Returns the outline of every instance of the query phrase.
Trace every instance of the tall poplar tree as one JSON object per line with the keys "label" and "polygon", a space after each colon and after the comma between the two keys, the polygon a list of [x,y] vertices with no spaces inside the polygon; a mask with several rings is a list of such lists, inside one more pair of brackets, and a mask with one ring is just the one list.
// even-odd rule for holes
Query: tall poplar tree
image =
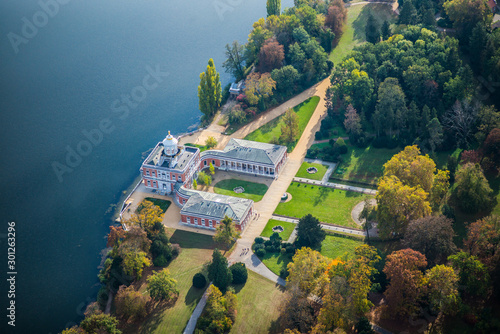
{"label": "tall poplar tree", "polygon": [[269,16],[274,15],[279,16],[281,11],[281,0],[267,0],[267,6],[266,4],[267,12],[267,16]]}
{"label": "tall poplar tree", "polygon": [[210,59],[208,63],[207,70],[200,74],[200,85],[198,86],[199,108],[201,112],[205,115],[205,119],[208,119],[214,115],[220,106],[221,100],[221,87],[220,76],[215,67],[213,59]]}

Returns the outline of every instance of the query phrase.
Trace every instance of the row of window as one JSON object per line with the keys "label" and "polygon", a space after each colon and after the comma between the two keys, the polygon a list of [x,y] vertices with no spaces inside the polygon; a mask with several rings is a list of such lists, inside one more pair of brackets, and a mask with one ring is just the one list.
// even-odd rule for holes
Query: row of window
{"label": "row of window", "polygon": [[[168,173],[162,172],[161,175],[162,178],[165,179],[169,180],[170,178],[170,174]],[[146,169],[146,176],[153,176],[153,175],[152,171],[151,174],[149,169]],[[177,176],[177,180],[182,182],[182,177],[183,176],[179,175]],[[176,181],[175,180],[176,178],[176,174],[172,174],[172,180]],[[158,172],[154,173],[155,178],[156,177],[158,177]]]}
{"label": "row of window", "polygon": [[[209,226],[209,227],[213,227],[214,223],[217,225],[221,223],[218,221],[212,220],[208,220]],[[194,222],[191,222],[191,218],[189,217],[187,217],[187,223],[198,224],[198,218],[194,218]],[[201,225],[205,225],[205,219],[201,219]]]}

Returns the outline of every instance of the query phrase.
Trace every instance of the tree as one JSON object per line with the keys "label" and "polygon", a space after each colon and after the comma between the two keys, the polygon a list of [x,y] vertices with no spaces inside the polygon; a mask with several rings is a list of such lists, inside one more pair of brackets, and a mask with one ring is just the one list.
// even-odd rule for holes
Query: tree
{"label": "tree", "polygon": [[267,10],[267,15],[268,17],[272,15],[274,15],[279,16],[281,11],[281,0],[267,0],[266,8]]}
{"label": "tree", "polygon": [[346,130],[348,134],[354,138],[358,138],[361,134],[362,130],[361,124],[361,120],[356,110],[352,105],[353,104],[349,104],[346,110],[345,115],[345,119],[343,123]]}
{"label": "tree", "polygon": [[88,334],[119,334],[123,333],[117,328],[119,322],[116,318],[110,315],[101,313],[97,313],[87,317],[81,322],[80,327]]}
{"label": "tree", "polygon": [[193,179],[193,186],[192,184],[193,189],[197,189],[197,185],[198,187],[196,179]]}
{"label": "tree", "polygon": [[328,12],[325,19],[325,26],[329,27],[335,35],[335,40],[338,41],[342,35],[343,31],[343,27],[347,20],[347,9],[344,4],[342,0],[335,0],[330,2],[330,7],[328,8]]}
{"label": "tree", "polygon": [[202,185],[207,185],[207,186],[211,184],[212,183],[212,179],[210,175],[206,174],[204,171],[200,171],[199,173],[198,171],[198,183],[200,183]]}
{"label": "tree", "polygon": [[386,129],[387,135],[392,136],[392,132],[395,128],[402,129],[402,120],[406,118],[407,109],[406,106],[405,95],[396,78],[387,78],[379,85],[378,94],[378,99],[373,121],[377,124],[376,126],[377,134],[379,134],[382,129]]}
{"label": "tree", "polygon": [[364,317],[361,317],[356,325],[356,333],[361,334],[375,334],[375,332],[373,329],[371,324],[367,318],[363,316]]}
{"label": "tree", "polygon": [[426,272],[424,283],[429,301],[432,309],[437,312],[442,312],[446,314],[452,314],[456,313],[456,309],[459,302],[458,283],[458,277],[452,267],[441,265],[437,265]]}
{"label": "tree", "polygon": [[209,171],[211,175],[214,175],[215,173],[215,168],[213,164],[211,162],[209,165]]}
{"label": "tree", "polygon": [[228,267],[228,263],[226,258],[220,253],[218,249],[215,249],[212,256],[212,260],[208,267],[208,277],[210,281],[212,281],[213,285],[220,289],[222,291],[226,291],[227,287],[231,284],[232,280],[232,275],[231,271]]}
{"label": "tree", "polygon": [[116,313],[121,316],[125,319],[130,319],[133,321],[138,320],[146,316],[147,312],[146,307],[149,297],[144,295],[140,292],[135,290],[133,286],[126,287],[125,285],[121,285],[116,295],[115,300]]}
{"label": "tree", "polygon": [[151,201],[143,200],[139,207],[140,210],[138,214],[133,214],[130,219],[126,223],[137,226],[152,235],[155,224],[159,223],[161,224],[163,220],[164,214],[163,210],[158,206],[154,205]]}
{"label": "tree", "polygon": [[490,133],[496,128],[500,129],[500,112],[497,111],[494,106],[482,106],[479,111],[478,115],[477,126],[477,131],[475,135],[477,142],[483,142]]}
{"label": "tree", "polygon": [[359,214],[358,219],[361,220],[359,221],[364,220],[364,221],[363,225],[366,231],[367,240],[368,244],[370,243],[369,238],[369,230],[372,228],[369,218],[373,210],[372,204],[370,203],[370,199],[365,199],[362,210]]}
{"label": "tree", "polygon": [[412,25],[417,23],[418,15],[412,0],[405,0],[401,9],[399,17],[399,24],[401,24]]}
{"label": "tree", "polygon": [[207,281],[205,277],[206,276],[202,274],[204,273],[196,273],[193,277],[192,283],[195,288],[201,289],[205,287],[207,283]]}
{"label": "tree", "polygon": [[486,210],[492,203],[492,191],[486,178],[485,177],[481,168],[478,164],[468,163],[461,167],[456,174],[456,183],[455,194],[461,209],[465,212],[471,213],[475,213],[482,210]]}
{"label": "tree", "polygon": [[237,300],[233,292],[228,291],[223,296],[221,292],[216,286],[211,285],[207,291],[207,302],[204,310],[196,325],[196,329],[203,333],[217,334],[228,333],[231,329],[235,319],[236,314]]}
{"label": "tree", "polygon": [[[488,135],[485,140],[483,144],[483,149],[485,157],[489,162],[490,166],[485,166],[496,175],[500,169],[500,128],[494,128]],[[483,161],[483,165],[487,165]]]}
{"label": "tree", "polygon": [[464,248],[471,254],[475,256],[488,267],[489,271],[492,272],[496,270],[500,261],[500,217],[496,215],[492,215],[478,220],[468,226],[467,238],[464,241]]}
{"label": "tree", "polygon": [[427,27],[432,28],[436,26],[436,22],[434,12],[435,11],[431,8],[426,9],[423,14],[422,21],[423,25]]}
{"label": "tree", "polygon": [[384,20],[384,22],[381,28],[381,32],[382,40],[386,40],[392,35],[389,22],[386,20]]}
{"label": "tree", "polygon": [[453,23],[454,27],[458,30],[461,41],[465,44],[467,43],[473,29],[479,22],[487,26],[491,26],[492,13],[488,6],[486,1],[474,0],[448,0],[443,5],[446,13]]}
{"label": "tree", "polygon": [[216,147],[218,143],[214,136],[210,136],[206,139],[205,144],[205,146],[209,149]]}
{"label": "tree", "polygon": [[127,232],[124,240],[117,249],[117,254],[123,259],[122,266],[124,273],[135,278],[141,278],[144,267],[152,265],[148,255],[150,248],[151,242],[148,238],[146,232],[136,225],[132,225]]}
{"label": "tree", "polygon": [[216,227],[216,231],[212,239],[217,243],[221,244],[225,247],[229,247],[235,239],[239,237],[239,234],[236,229],[233,220],[226,215],[219,225]]}
{"label": "tree", "polygon": [[427,128],[429,134],[429,138],[428,140],[430,148],[431,146],[431,151],[434,152],[437,146],[438,147],[443,141],[443,129],[439,120],[436,116],[428,123]]}
{"label": "tree", "polygon": [[150,295],[154,300],[159,301],[164,301],[168,302],[179,295],[179,291],[177,288],[177,281],[171,277],[169,270],[165,268],[159,272],[153,271],[153,273],[147,280],[147,287]]}
{"label": "tree", "polygon": [[378,24],[371,13],[369,13],[366,24],[365,29],[365,31],[366,41],[373,44],[377,43],[380,41],[380,37],[381,33],[380,32],[380,28]]}
{"label": "tree", "polygon": [[277,42],[275,38],[271,38],[266,40],[260,50],[259,55],[259,70],[261,73],[270,72],[276,68],[280,68],[283,62],[285,56],[284,51],[284,47]]}
{"label": "tree", "polygon": [[247,280],[248,276],[248,274],[245,263],[237,262],[230,266],[230,268],[232,275],[232,284],[245,284]]}
{"label": "tree", "polygon": [[297,231],[297,242],[302,246],[311,247],[315,247],[319,246],[324,239],[326,235],[325,231],[322,229],[320,221],[316,218],[309,214],[300,219],[298,224]]}
{"label": "tree", "polygon": [[86,332],[81,328],[77,326],[72,326],[74,327],[68,328],[66,329],[61,332],[61,334],[86,334]]}
{"label": "tree", "polygon": [[299,133],[299,118],[292,108],[288,108],[282,118],[281,132],[280,139],[283,143],[291,144],[295,141]]}
{"label": "tree", "polygon": [[458,270],[459,274],[459,288],[461,291],[463,296],[468,297],[485,297],[488,291],[489,283],[489,275],[486,266],[474,256],[461,251],[456,254],[452,255],[448,258],[451,262],[454,269]]}
{"label": "tree", "polygon": [[261,74],[257,72],[254,72],[249,75],[246,80],[245,85],[245,89],[244,91],[248,102],[252,105],[257,105],[257,104],[261,98],[266,98],[272,95],[272,91],[276,88],[276,82],[272,79],[270,74],[268,73]]}
{"label": "tree", "polygon": [[204,115],[207,120],[213,116],[219,108],[221,100],[222,95],[220,77],[219,73],[216,70],[213,59],[210,59],[207,67],[206,71],[200,74],[200,84],[198,87],[199,109]]}
{"label": "tree", "polygon": [[444,263],[448,257],[456,251],[456,247],[453,241],[455,234],[453,228],[453,224],[452,220],[442,216],[430,216],[411,221],[406,230],[402,244],[407,247],[417,251],[425,255],[430,265]]}
{"label": "tree", "polygon": [[122,226],[114,227],[116,226],[110,226],[110,233],[108,234],[107,241],[107,247],[111,247],[118,246],[120,241],[124,238],[126,233],[123,228]]}
{"label": "tree", "polygon": [[225,71],[233,75],[236,79],[238,81],[244,78],[245,73],[244,64],[246,59],[245,54],[245,45],[240,45],[237,41],[233,41],[232,45],[226,44],[225,49],[226,49],[225,53],[227,58],[222,65],[224,67]]}
{"label": "tree", "polygon": [[462,147],[469,147],[472,138],[474,126],[476,122],[479,106],[479,105],[465,100],[461,102],[456,101],[452,108],[446,113],[443,119],[443,124],[455,137],[457,142],[457,146]]}
{"label": "tree", "polygon": [[421,270],[427,266],[427,262],[424,255],[411,249],[405,249],[394,252],[387,256],[386,264],[383,270],[390,282],[385,293],[389,308],[393,312],[397,315],[402,316],[409,315],[417,310],[418,301],[421,297],[422,287],[424,282],[423,278],[423,274]]}
{"label": "tree", "polygon": [[306,295],[306,296],[312,293],[315,293],[320,296],[319,291],[323,289],[324,284],[329,280],[325,273],[327,268],[328,262],[327,258],[326,258],[318,252],[307,247],[304,247],[296,251],[293,257],[293,261],[288,264],[287,267],[289,274],[287,278],[287,289],[292,290],[296,287]]}
{"label": "tree", "polygon": [[281,68],[272,70],[271,75],[272,79],[276,82],[276,90],[280,92],[284,95],[288,95],[294,91],[297,84],[300,78],[299,72],[292,65],[288,65]]}
{"label": "tree", "polygon": [[376,197],[378,205],[377,214],[379,232],[382,237],[389,238],[387,237],[402,235],[405,231],[409,221],[424,217],[430,215],[431,211],[430,204],[427,199],[428,195],[421,187],[413,187],[403,184],[395,175],[385,176],[379,181],[378,190]]}

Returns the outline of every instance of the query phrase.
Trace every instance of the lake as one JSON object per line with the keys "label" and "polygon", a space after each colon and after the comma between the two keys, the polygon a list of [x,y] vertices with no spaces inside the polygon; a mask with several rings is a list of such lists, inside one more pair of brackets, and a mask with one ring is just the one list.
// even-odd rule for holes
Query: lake
{"label": "lake", "polygon": [[[230,76],[223,72],[224,46],[234,40],[245,42],[253,22],[266,15],[266,1],[218,0],[201,1],[63,0],[5,0],[0,3],[0,118],[1,186],[0,218],[1,269],[7,266],[7,222],[15,222],[16,235],[15,286],[16,328],[9,326],[2,312],[1,333],[55,333],[81,320],[86,305],[95,299],[99,286],[97,275],[111,219],[110,208],[137,177],[144,153],[165,137],[168,130],[177,135],[196,127],[201,115],[198,109],[197,89],[200,72],[204,71],[209,58],[213,58],[224,85],[231,81]],[[3,310],[8,307],[6,273],[4,269],[0,292]],[[283,8],[293,6],[293,0],[282,1]]]}

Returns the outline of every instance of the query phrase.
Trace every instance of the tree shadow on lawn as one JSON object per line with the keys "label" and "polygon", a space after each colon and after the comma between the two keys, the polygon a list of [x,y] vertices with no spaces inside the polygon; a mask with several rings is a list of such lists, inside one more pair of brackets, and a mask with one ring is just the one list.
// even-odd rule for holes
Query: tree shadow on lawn
{"label": "tree shadow on lawn", "polygon": [[158,327],[162,322],[163,318],[163,314],[168,308],[172,308],[176,302],[179,302],[178,297],[168,302],[162,302],[152,303],[148,305],[147,317],[133,324],[128,325],[123,328],[123,333],[136,333],[147,334],[155,332]]}
{"label": "tree shadow on lawn", "polygon": [[196,303],[197,304],[199,299],[200,299],[206,289],[207,285],[204,287],[200,289],[193,287],[192,284],[186,295],[184,299],[185,306],[186,305],[190,305],[194,303]]}
{"label": "tree shadow on lawn", "polygon": [[173,244],[179,244],[181,248],[187,248],[210,249],[215,249],[216,245],[213,240],[212,236],[195,232],[186,231],[182,230],[175,230],[175,231],[170,238],[170,242]]}
{"label": "tree shadow on lawn", "polygon": [[[326,187],[319,186],[319,191],[318,191],[316,196],[313,201],[313,206],[316,206],[320,204],[325,201],[325,200],[328,196],[328,195],[333,189]],[[311,188],[314,188],[314,186],[311,186]]]}
{"label": "tree shadow on lawn", "polygon": [[390,9],[389,5],[381,4],[372,4],[364,5],[360,13],[357,18],[353,22],[354,37],[353,39],[358,42],[362,42],[366,41],[365,27],[370,13],[372,14],[379,27],[381,27],[384,21],[384,20],[388,20],[390,24],[394,21],[390,13]]}

